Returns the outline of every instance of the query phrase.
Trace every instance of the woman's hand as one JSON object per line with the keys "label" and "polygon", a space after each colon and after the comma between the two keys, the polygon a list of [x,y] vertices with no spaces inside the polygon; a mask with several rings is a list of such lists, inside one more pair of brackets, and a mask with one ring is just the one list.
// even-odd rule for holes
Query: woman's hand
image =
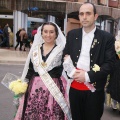
{"label": "woman's hand", "polygon": [[66,59],[67,61],[67,58],[71,55],[66,54],[64,58],[64,59],[64,63]]}

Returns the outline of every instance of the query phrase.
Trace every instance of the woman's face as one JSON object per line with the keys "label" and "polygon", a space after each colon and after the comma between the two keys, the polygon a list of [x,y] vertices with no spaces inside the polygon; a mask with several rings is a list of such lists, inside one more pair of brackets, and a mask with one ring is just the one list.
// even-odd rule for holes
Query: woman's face
{"label": "woman's face", "polygon": [[51,25],[44,25],[42,33],[42,36],[45,42],[47,43],[51,43],[55,42],[56,36],[55,27]]}

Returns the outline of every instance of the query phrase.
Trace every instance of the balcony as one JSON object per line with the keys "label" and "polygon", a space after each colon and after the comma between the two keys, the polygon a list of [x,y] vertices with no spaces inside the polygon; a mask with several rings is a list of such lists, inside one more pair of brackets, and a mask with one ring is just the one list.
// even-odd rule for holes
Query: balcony
{"label": "balcony", "polygon": [[[0,9],[1,9],[0,13],[3,12],[1,11],[5,9],[8,10],[16,10],[21,11],[27,13],[28,13],[30,8],[36,7],[40,10],[36,11],[32,11],[33,16],[35,14],[47,14],[56,16],[59,15],[65,16],[66,12],[67,14],[71,13],[76,12],[78,11],[80,6],[81,6],[82,2],[86,1],[88,0],[0,0]],[[99,15],[107,15],[111,16],[116,19],[117,18],[119,18],[120,16],[119,11],[120,13],[120,9],[109,7],[104,6],[106,5],[96,5],[98,4],[97,0],[92,0],[92,3],[94,3],[97,9]],[[99,2],[106,4],[106,0],[99,0]]]}

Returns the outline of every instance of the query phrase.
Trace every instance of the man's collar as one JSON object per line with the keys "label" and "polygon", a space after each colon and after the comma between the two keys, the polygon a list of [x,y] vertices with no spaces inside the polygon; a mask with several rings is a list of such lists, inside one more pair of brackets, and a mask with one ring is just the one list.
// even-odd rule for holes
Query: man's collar
{"label": "man's collar", "polygon": [[94,34],[94,33],[96,30],[96,25],[93,30],[91,32],[87,33],[85,32],[83,28],[82,27],[83,38],[85,35],[89,35],[87,36]]}

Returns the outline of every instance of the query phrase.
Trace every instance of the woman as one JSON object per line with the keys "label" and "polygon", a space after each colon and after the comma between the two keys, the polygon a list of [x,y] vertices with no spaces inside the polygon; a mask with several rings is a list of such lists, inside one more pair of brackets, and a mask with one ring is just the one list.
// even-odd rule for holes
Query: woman
{"label": "woman", "polygon": [[65,78],[61,77],[62,71],[61,60],[62,56],[62,52],[64,48],[65,44],[65,38],[60,29],[56,24],[51,22],[46,22],[48,23],[44,23],[41,27],[39,27],[32,46],[27,59],[21,79],[24,80],[25,76],[28,80],[29,78],[28,88],[26,94],[20,100],[20,104],[16,115],[15,120],[29,120],[27,119],[34,120],[62,120],[66,119],[71,120],[71,116],[69,108],[66,101],[63,97],[66,97],[66,93],[65,89],[66,87],[66,83]]}
{"label": "woman", "polygon": [[23,38],[22,42],[24,47],[24,51],[26,51],[26,47],[29,47],[30,49],[29,41],[28,40],[28,36],[26,32],[23,37]]}
{"label": "woman", "polygon": [[108,103],[107,105],[111,107],[112,107],[113,110],[117,110],[117,108],[120,114],[120,31],[119,29],[118,34],[116,37],[115,45],[115,49],[117,54],[116,55],[116,59],[115,64],[114,71],[115,72],[111,73],[107,89],[107,93],[109,94],[106,94],[110,97],[107,98]]}

